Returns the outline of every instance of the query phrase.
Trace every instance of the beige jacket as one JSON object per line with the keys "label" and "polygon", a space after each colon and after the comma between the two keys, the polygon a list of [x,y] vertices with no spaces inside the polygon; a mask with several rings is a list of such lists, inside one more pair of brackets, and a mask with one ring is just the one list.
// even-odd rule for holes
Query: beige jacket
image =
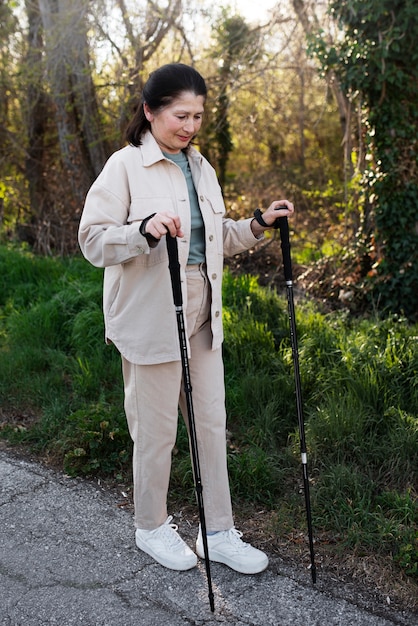
{"label": "beige jacket", "polygon": [[[140,221],[152,213],[169,210],[180,216],[184,237],[178,240],[182,287],[185,283],[185,269],[189,252],[190,230],[190,208],[186,182],[183,174],[176,164],[165,158],[151,133],[146,133],[140,147],[128,146],[114,153],[88,192],[79,228],[79,243],[84,256],[95,266],[105,268],[103,299],[106,340],[113,342],[123,356],[134,364],[156,364],[180,359],[177,323],[173,299],[165,238],[154,248],[150,248],[146,240],[139,232]],[[198,151],[191,147],[188,156],[205,227],[207,273],[212,290],[211,325],[213,338],[212,349],[218,348],[223,341],[221,292],[224,256],[234,255],[253,246],[256,240],[250,228],[251,219],[236,221],[224,218],[225,207],[214,169]],[[183,306],[187,307],[187,292],[183,287]]]}

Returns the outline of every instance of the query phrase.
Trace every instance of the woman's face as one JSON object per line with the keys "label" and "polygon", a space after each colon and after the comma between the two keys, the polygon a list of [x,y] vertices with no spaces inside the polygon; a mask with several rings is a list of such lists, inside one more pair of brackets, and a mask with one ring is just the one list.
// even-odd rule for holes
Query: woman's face
{"label": "woman's face", "polygon": [[200,95],[196,95],[192,92],[187,91],[179,95],[171,104],[156,112],[152,112],[146,103],[144,105],[144,111],[147,119],[150,123],[151,127],[151,132],[162,150],[168,153],[178,153],[187,146],[200,129],[202,122],[204,110],[204,97]]}

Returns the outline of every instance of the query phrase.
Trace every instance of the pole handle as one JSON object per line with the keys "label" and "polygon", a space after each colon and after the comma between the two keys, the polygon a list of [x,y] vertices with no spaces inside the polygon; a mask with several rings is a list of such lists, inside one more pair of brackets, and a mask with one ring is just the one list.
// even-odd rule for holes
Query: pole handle
{"label": "pole handle", "polygon": [[172,237],[168,231],[166,237],[166,241],[171,279],[174,304],[177,307],[181,307],[183,303],[181,287],[180,266],[178,255],[178,245],[176,236]]}
{"label": "pole handle", "polygon": [[280,230],[281,246],[283,258],[284,271],[285,281],[292,281],[292,269],[290,249],[289,229],[288,220],[287,216],[277,218],[278,226]]}

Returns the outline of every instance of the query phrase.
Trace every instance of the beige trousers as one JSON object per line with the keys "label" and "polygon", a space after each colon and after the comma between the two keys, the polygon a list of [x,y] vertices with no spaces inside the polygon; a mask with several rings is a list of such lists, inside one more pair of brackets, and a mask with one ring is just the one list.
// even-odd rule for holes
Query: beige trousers
{"label": "beige trousers", "polygon": [[[171,469],[172,451],[176,441],[178,406],[188,427],[187,407],[182,377],[182,362],[171,362],[153,365],[135,365],[122,358],[125,398],[125,411],[131,437],[133,441],[133,469],[135,524],[137,528],[153,530],[167,520],[167,496]],[[185,312],[191,349],[189,364],[195,422],[202,483],[206,525],[208,531],[226,530],[233,526],[232,510],[227,470],[226,447],[226,420],[223,363],[221,349],[215,351],[211,350],[210,309],[210,289],[204,265],[191,265],[187,269],[188,306]]]}

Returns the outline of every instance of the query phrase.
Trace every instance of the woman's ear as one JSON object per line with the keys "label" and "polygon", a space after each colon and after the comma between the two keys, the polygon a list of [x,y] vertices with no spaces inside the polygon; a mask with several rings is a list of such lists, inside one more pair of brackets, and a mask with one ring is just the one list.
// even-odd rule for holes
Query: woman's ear
{"label": "woman's ear", "polygon": [[144,102],[143,107],[144,112],[146,119],[150,122],[152,122],[154,118],[154,116],[149,107],[146,102],[145,104]]}

